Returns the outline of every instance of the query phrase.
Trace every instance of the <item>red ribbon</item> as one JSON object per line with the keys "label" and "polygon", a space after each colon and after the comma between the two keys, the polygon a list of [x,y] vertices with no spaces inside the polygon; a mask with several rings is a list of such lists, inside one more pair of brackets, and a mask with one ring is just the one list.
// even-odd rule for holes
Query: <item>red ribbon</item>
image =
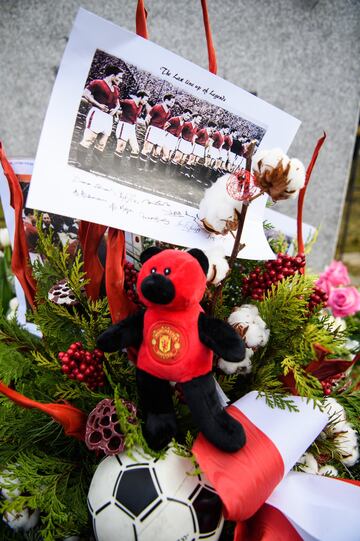
{"label": "red ribbon", "polygon": [[87,296],[95,301],[99,296],[101,283],[104,275],[104,269],[98,257],[98,249],[101,241],[107,228],[105,226],[84,221],[81,221],[78,234],[83,254],[84,270],[86,273],[87,277],[90,281],[85,288]]}
{"label": "red ribbon", "polygon": [[[201,0],[201,4],[203,16],[207,46],[209,65],[209,72],[216,74],[217,72],[217,64],[215,48],[213,42],[211,29],[208,12],[207,4],[207,0]],[[142,37],[148,40],[147,19],[147,12],[145,8],[144,0],[138,0],[136,12],[136,33]]]}
{"label": "red ribbon", "polygon": [[203,15],[203,19],[205,30],[207,45],[209,64],[209,71],[214,74],[218,73],[217,72],[217,64],[215,48],[213,42],[212,35],[209,18],[206,0],[201,0],[201,4]]}
{"label": "red ribbon", "polygon": [[18,179],[6,156],[2,143],[0,141],[0,162],[2,166],[9,185],[11,199],[10,203],[15,213],[15,226],[14,241],[12,259],[12,270],[14,274],[18,279],[22,287],[28,302],[34,309],[35,303],[36,282],[32,274],[29,257],[29,254],[22,215],[24,202],[21,187]]}
{"label": "red ribbon", "polygon": [[255,515],[245,522],[241,522],[237,523],[234,535],[234,541],[302,541],[301,537],[296,530],[283,514],[279,510],[268,504],[264,504]]}
{"label": "red ribbon", "polygon": [[86,414],[77,408],[69,404],[44,404],[30,399],[5,385],[4,383],[0,382],[0,392],[17,404],[25,408],[33,408],[41,411],[52,417],[55,421],[63,426],[65,434],[80,440],[85,440],[85,430],[87,418]]}
{"label": "red ribbon", "polygon": [[[326,138],[326,134],[324,131],[324,134],[318,141],[307,169],[306,172],[305,183],[304,187],[300,190],[298,199],[297,214],[297,233],[298,253],[302,255],[305,251],[302,229],[304,200],[307,187],[309,183],[312,171],[317,159],[318,155],[323,144]],[[304,268],[300,270],[303,275],[304,272]]]}
{"label": "red ribbon", "polygon": [[233,417],[241,423],[245,430],[247,441],[245,447],[234,453],[227,453],[215,447],[200,433],[192,449],[201,468],[206,474],[224,504],[226,518],[240,522],[244,521],[252,517],[260,508],[283,478],[284,472],[284,463],[279,451],[273,442],[254,424],[240,411],[234,405],[226,409]]}
{"label": "red ribbon", "polygon": [[144,5],[144,0],[138,0],[136,12],[136,32],[137,34],[145,39],[148,39],[147,20],[147,12]]}
{"label": "red ribbon", "polygon": [[126,256],[125,247],[125,236],[123,231],[113,228],[109,228],[107,243],[106,270],[106,289],[112,321],[115,323],[123,319],[136,310],[135,306],[128,298],[124,289],[124,265]]}

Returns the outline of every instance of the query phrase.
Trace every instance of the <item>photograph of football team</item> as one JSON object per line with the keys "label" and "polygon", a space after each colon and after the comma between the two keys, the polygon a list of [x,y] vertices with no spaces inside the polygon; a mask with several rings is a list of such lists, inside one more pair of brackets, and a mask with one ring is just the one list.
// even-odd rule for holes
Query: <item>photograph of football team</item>
{"label": "photograph of football team", "polygon": [[102,175],[114,181],[147,192],[163,196],[182,203],[198,206],[205,189],[225,173],[236,172],[245,166],[248,145],[253,142],[258,147],[266,132],[266,128],[249,121],[209,102],[191,95],[162,78],[149,73],[97,49],[92,62],[76,118],[69,156],[69,164],[80,169]]}

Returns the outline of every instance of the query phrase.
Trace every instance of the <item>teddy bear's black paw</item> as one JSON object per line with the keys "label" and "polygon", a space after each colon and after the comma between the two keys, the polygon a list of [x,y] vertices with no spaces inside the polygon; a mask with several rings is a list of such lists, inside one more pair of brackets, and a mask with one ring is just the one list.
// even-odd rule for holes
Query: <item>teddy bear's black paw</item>
{"label": "teddy bear's black paw", "polygon": [[149,446],[154,450],[160,450],[166,446],[177,434],[177,425],[175,416],[171,413],[167,413],[155,414],[149,413],[143,427],[143,434]]}
{"label": "teddy bear's black paw", "polygon": [[241,424],[228,414],[225,410],[217,413],[217,414],[207,421],[206,426],[201,427],[204,436],[214,445],[220,449],[227,452],[235,452],[242,448],[245,444],[246,440],[245,432]]}

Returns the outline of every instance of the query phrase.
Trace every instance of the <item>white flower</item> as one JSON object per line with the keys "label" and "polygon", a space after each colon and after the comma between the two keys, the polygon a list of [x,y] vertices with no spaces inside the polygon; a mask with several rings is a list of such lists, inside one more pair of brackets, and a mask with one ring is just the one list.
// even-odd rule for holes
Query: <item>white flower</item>
{"label": "white flower", "polygon": [[268,150],[260,150],[255,153],[252,159],[252,167],[254,171],[261,174],[265,172],[265,171],[269,171],[277,167],[281,161],[284,169],[286,168],[289,162],[288,156],[279,148]]}
{"label": "white flower", "polygon": [[344,465],[348,466],[352,466],[358,461],[359,457],[359,450],[357,438],[357,432],[347,424],[347,430],[338,434],[334,439],[334,443],[342,456],[341,461]]}
{"label": "white flower", "polygon": [[290,167],[287,175],[288,183],[286,191],[289,192],[295,192],[290,194],[290,197],[295,197],[300,189],[304,186],[305,182],[305,178],[306,174],[304,165],[299,159],[294,158],[290,160]]}
{"label": "white flower", "polygon": [[209,269],[207,274],[207,278],[208,282],[217,285],[225,278],[229,271],[229,266],[225,256],[225,252],[223,246],[219,246],[205,252],[205,256],[206,255],[209,261]]}
{"label": "white flower", "polygon": [[318,474],[324,476],[337,477],[338,475],[338,470],[333,466],[329,464],[325,464],[325,465],[321,467],[318,471]]}
{"label": "white flower", "polygon": [[334,398],[329,397],[324,400],[324,408],[329,418],[329,425],[326,427],[329,432],[334,433],[341,432],[343,429],[343,423],[346,423],[346,414],[344,409],[342,405],[337,402]]}
{"label": "white flower", "polygon": [[14,297],[10,300],[9,305],[9,309],[6,316],[7,320],[10,320],[16,317],[17,307],[18,309],[19,303],[17,297]]}
{"label": "white flower", "polygon": [[199,218],[207,231],[223,235],[227,234],[229,230],[235,230],[237,227],[237,218],[235,210],[240,212],[242,207],[241,201],[237,201],[229,195],[227,187],[230,174],[225,174],[216,181],[211,187],[206,190],[203,198],[200,203],[199,210]]}
{"label": "white flower", "polygon": [[318,474],[318,464],[315,458],[312,453],[307,452],[302,455],[303,456],[299,459],[298,463],[301,467],[300,468],[302,472],[313,474]]}
{"label": "white flower", "polygon": [[228,321],[242,336],[248,348],[252,348],[263,347],[268,341],[270,332],[265,323],[259,315],[257,307],[253,305],[246,304],[234,309],[234,311],[229,316]]}
{"label": "white flower", "polygon": [[8,231],[6,228],[0,228],[0,246],[3,248],[10,245],[10,239]]}
{"label": "white flower", "polygon": [[251,373],[252,367],[251,358],[254,352],[249,348],[245,348],[245,358],[241,361],[237,363],[227,361],[221,358],[219,359],[218,363],[218,367],[225,373],[229,375],[232,374],[238,374],[245,375]]}
{"label": "white flower", "polygon": [[0,489],[1,493],[7,500],[11,500],[20,495],[22,493],[19,489],[20,481],[15,477],[13,472],[5,469],[0,472]]}
{"label": "white flower", "polygon": [[346,329],[346,323],[344,319],[339,317],[335,317],[327,311],[325,310],[321,310],[320,312],[320,316],[328,315],[327,316],[327,323],[329,330],[333,332],[337,331],[340,332],[344,332]]}
{"label": "white flower", "polygon": [[30,510],[27,508],[22,509],[24,510],[18,511],[8,511],[3,514],[3,519],[7,524],[10,528],[16,531],[21,530],[25,532],[33,528],[37,525],[39,518],[40,514],[39,510]]}

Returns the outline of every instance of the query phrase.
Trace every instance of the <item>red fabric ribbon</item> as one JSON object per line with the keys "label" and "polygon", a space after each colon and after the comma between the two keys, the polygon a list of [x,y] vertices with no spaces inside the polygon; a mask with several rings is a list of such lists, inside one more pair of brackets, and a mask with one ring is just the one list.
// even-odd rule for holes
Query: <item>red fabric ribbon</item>
{"label": "red fabric ribbon", "polygon": [[90,281],[85,288],[87,296],[95,301],[99,296],[101,283],[104,275],[104,269],[98,257],[98,249],[101,241],[107,228],[105,226],[84,221],[81,221],[78,234],[83,254],[84,270],[86,273],[87,277]]}
{"label": "red fabric ribbon", "polygon": [[296,530],[283,514],[276,508],[268,504],[264,504],[255,515],[245,522],[241,522],[237,523],[234,535],[234,541],[302,541],[301,537]]}
{"label": "red fabric ribbon", "polygon": [[17,404],[25,408],[33,408],[41,411],[52,417],[55,421],[63,426],[65,434],[80,440],[84,440],[85,436],[85,430],[87,418],[86,414],[77,408],[69,404],[59,404],[55,403],[51,404],[44,404],[30,399],[5,385],[4,383],[0,382],[0,392]]}
{"label": "red fabric ribbon", "polygon": [[[208,12],[207,4],[206,0],[201,0],[201,4],[203,16],[207,46],[209,65],[209,72],[216,74],[217,72],[217,64],[215,48],[213,42],[211,29]],[[138,0],[136,12],[136,33],[143,38],[148,39],[147,18],[147,12],[144,4],[144,0]]]}
{"label": "red fabric ribbon", "polygon": [[147,12],[145,8],[144,1],[145,0],[138,0],[136,12],[136,32],[137,34],[145,39],[148,39],[147,20]]}
{"label": "red fabric ribbon", "polygon": [[207,45],[209,64],[209,71],[214,74],[218,73],[217,72],[217,64],[215,48],[213,42],[212,35],[209,18],[206,0],[201,0],[201,4],[203,15],[203,19],[205,30]]}
{"label": "red fabric ribbon", "polygon": [[11,199],[10,203],[15,213],[15,226],[14,241],[12,259],[12,271],[19,281],[22,287],[28,302],[34,309],[35,303],[36,282],[32,274],[30,265],[29,254],[22,215],[24,202],[21,187],[18,179],[6,156],[2,143],[0,141],[0,161],[9,185]]}
{"label": "red fabric ribbon", "polygon": [[247,441],[245,447],[234,453],[227,453],[216,448],[200,433],[192,449],[201,468],[204,471],[220,497],[224,505],[226,518],[240,522],[248,519],[256,513],[271,494],[283,477],[284,473],[284,463],[279,451],[273,442],[254,424],[240,411],[234,405],[226,409],[233,417],[241,423],[245,430]]}
{"label": "red fabric ribbon", "polygon": [[124,289],[124,267],[126,255],[125,248],[125,236],[123,231],[113,228],[109,228],[107,243],[106,270],[106,289],[109,305],[112,320],[114,323],[123,319],[136,310],[135,306],[128,298]]}
{"label": "red fabric ribbon", "polygon": [[[318,155],[323,144],[326,138],[326,133],[324,132],[323,136],[319,139],[315,148],[311,159],[306,172],[305,183],[304,187],[300,190],[298,199],[297,214],[297,233],[298,253],[303,254],[305,250],[302,231],[303,213],[304,200],[307,187],[309,183],[312,171],[317,159]],[[303,268],[301,271],[302,275],[305,269]]]}

